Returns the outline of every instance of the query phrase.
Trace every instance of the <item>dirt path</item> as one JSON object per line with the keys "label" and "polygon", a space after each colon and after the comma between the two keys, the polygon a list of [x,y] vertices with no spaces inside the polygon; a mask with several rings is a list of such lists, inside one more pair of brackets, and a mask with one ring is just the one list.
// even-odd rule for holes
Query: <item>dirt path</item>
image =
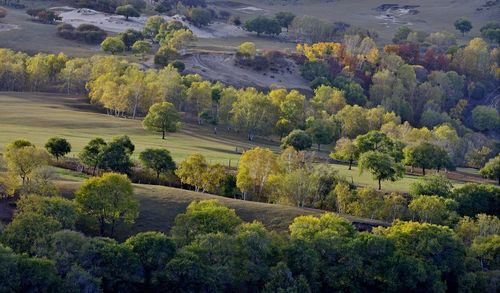
{"label": "dirt path", "polygon": [[287,68],[277,68],[274,70],[256,71],[252,69],[235,65],[234,55],[230,54],[216,53],[194,53],[188,56],[183,60],[186,64],[187,72],[200,74],[203,78],[211,80],[218,80],[236,87],[244,87],[253,86],[259,88],[267,88],[272,85],[292,89],[298,89],[302,91],[310,91],[308,84],[300,75],[298,66],[289,61]]}

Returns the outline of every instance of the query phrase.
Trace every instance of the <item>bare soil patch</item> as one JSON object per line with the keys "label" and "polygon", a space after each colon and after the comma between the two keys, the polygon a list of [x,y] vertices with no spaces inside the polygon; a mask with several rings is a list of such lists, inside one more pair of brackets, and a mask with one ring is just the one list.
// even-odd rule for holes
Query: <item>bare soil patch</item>
{"label": "bare soil patch", "polygon": [[204,78],[211,80],[219,80],[225,83],[238,87],[242,87],[253,86],[259,88],[267,88],[272,85],[292,89],[298,89],[302,91],[311,91],[306,81],[300,76],[299,67],[290,60],[287,60],[287,65],[279,68],[271,68],[267,70],[257,71],[247,67],[239,66],[235,65],[234,54],[212,53],[195,53],[187,56],[184,60],[188,72],[200,74]]}

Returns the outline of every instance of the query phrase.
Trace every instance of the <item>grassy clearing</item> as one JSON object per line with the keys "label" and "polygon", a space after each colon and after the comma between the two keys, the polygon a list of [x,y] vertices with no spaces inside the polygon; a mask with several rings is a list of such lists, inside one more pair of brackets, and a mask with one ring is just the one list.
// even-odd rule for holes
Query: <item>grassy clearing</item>
{"label": "grassy clearing", "polygon": [[107,139],[126,134],[130,136],[136,147],[134,158],[143,150],[147,148],[167,148],[178,162],[193,153],[201,153],[206,156],[208,160],[228,165],[230,160],[232,167],[236,165],[240,155],[236,150],[252,148],[258,144],[277,149],[277,144],[261,142],[249,143],[240,137],[232,134],[224,134],[222,130],[218,135],[214,135],[210,127],[186,124],[180,132],[168,135],[166,140],[161,140],[161,135],[147,131],[142,128],[140,120],[118,118],[95,112],[86,100],[78,97],[53,94],[11,93],[2,93],[0,97],[0,145],[0,151],[4,150],[6,144],[14,139],[25,138],[42,147],[50,137],[60,136],[69,140],[72,145],[72,152],[68,157],[75,157],[88,142],[91,138],[100,137]]}

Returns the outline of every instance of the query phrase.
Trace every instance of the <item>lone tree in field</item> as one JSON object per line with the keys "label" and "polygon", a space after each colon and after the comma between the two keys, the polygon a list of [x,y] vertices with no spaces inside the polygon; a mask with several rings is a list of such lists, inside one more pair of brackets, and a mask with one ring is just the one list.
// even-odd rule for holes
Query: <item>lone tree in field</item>
{"label": "lone tree in field", "polygon": [[312,139],[310,135],[305,131],[301,130],[293,130],[289,135],[282,139],[282,143],[281,146],[282,148],[286,148],[290,146],[294,148],[295,150],[299,151],[303,150],[308,149],[312,146]]}
{"label": "lone tree in field", "polygon": [[165,139],[165,132],[176,132],[180,127],[180,117],[175,107],[172,103],[166,102],[158,103],[152,105],[149,110],[147,115],[143,121],[143,127],[146,129],[151,131],[162,132],[162,139]]}
{"label": "lone tree in field", "polygon": [[142,165],[146,168],[153,170],[156,174],[157,181],[159,180],[160,174],[168,172],[174,170],[176,166],[171,156],[169,151],[165,149],[147,149],[140,153],[139,158]]}
{"label": "lone tree in field", "polygon": [[127,223],[133,223],[138,216],[139,210],[139,202],[134,197],[131,181],[125,175],[114,173],[107,173],[99,177],[93,177],[85,180],[79,190],[77,191],[75,200],[80,213],[87,215],[97,220],[99,224],[100,236],[105,235],[105,229],[108,224],[111,228],[110,235],[112,236],[115,228],[119,221],[123,221]]}
{"label": "lone tree in field", "polygon": [[395,181],[403,176],[403,166],[400,164],[395,162],[393,158],[388,154],[376,151],[369,151],[361,155],[358,163],[360,172],[361,174],[364,170],[368,170],[372,174],[374,179],[378,181],[378,189],[381,190],[381,181],[392,180],[390,181]]}
{"label": "lone tree in field", "polygon": [[473,27],[470,21],[464,17],[462,17],[457,20],[456,20],[454,24],[455,28],[461,32],[464,37],[464,35],[465,33],[470,31]]}
{"label": "lone tree in field", "polygon": [[50,154],[55,157],[58,162],[59,158],[64,156],[70,152],[71,152],[71,145],[66,139],[58,137],[54,137],[49,139],[47,143],[46,142],[45,147]]}
{"label": "lone tree in field", "polygon": [[500,185],[500,155],[498,155],[494,158],[490,159],[480,171],[481,176],[485,178],[494,179],[498,180],[498,184]]}
{"label": "lone tree in field", "polygon": [[115,12],[116,14],[125,16],[126,20],[128,20],[130,16],[131,17],[139,17],[140,15],[139,11],[133,6],[129,4],[129,5],[118,6]]}

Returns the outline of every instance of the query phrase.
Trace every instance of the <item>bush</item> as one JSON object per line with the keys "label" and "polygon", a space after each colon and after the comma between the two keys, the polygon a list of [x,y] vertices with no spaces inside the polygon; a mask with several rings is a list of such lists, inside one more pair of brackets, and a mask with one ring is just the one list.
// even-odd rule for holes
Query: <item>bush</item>
{"label": "bush", "polygon": [[212,20],[212,15],[211,11],[203,8],[193,8],[189,10],[188,15],[188,20],[196,26],[199,27],[205,26],[209,24]]}
{"label": "bush", "polygon": [[185,65],[182,61],[178,60],[176,60],[169,64],[171,65],[175,68],[180,72],[183,72],[185,69]]}
{"label": "bush", "polygon": [[177,59],[179,56],[176,50],[172,48],[167,46],[162,46],[164,47],[160,47],[155,55],[154,59],[154,63],[157,65],[165,66],[171,62]]}
{"label": "bush", "polygon": [[63,23],[57,26],[57,35],[65,39],[75,40],[91,44],[98,44],[102,42],[106,38],[107,34],[104,30],[94,25],[88,24],[82,24],[75,29],[71,24]]}

